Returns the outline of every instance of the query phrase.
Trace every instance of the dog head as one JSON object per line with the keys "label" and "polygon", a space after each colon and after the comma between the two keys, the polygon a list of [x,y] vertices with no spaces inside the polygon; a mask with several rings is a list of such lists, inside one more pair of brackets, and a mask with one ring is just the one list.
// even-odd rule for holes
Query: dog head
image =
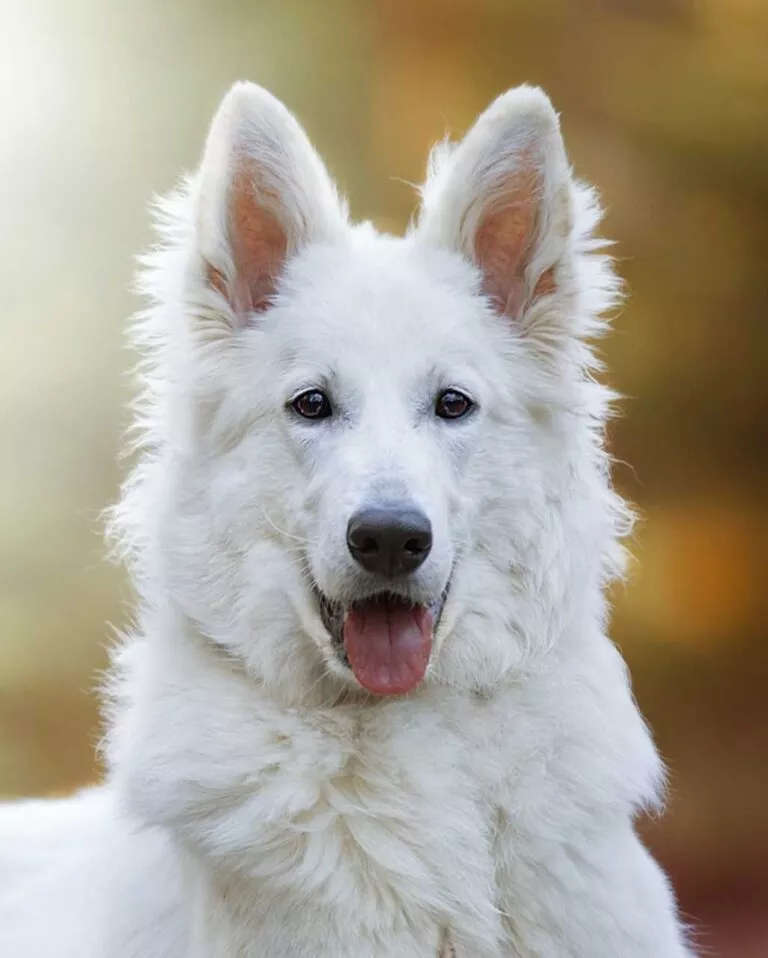
{"label": "dog head", "polygon": [[598,217],[590,194],[571,178],[555,111],[544,93],[524,86],[498,98],[456,148],[441,147],[433,156],[419,217],[403,239],[379,235],[370,225],[353,226],[327,172],[294,117],[268,93],[250,84],[236,85],[214,119],[199,172],[165,208],[166,247],[149,258],[144,287],[155,302],[136,328],[149,356],[143,417],[144,454],[115,515],[148,605],[170,601],[200,632],[236,653],[261,680],[298,691],[324,676],[382,695],[410,692],[425,679],[475,686],[491,685],[533,651],[549,645],[614,564],[618,503],[608,486],[600,436],[607,395],[589,376],[591,356],[583,342],[615,291],[606,260],[591,254],[590,232]]}

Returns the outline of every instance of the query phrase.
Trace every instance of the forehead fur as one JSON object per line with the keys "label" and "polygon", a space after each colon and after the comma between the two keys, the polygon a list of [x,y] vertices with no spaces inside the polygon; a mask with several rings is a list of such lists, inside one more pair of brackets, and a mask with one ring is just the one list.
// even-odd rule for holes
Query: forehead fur
{"label": "forehead fur", "polygon": [[353,353],[380,364],[387,359],[418,355],[433,364],[440,359],[444,364],[478,361],[485,353],[498,351],[500,341],[513,335],[491,316],[479,291],[476,269],[454,253],[419,245],[411,239],[379,235],[368,226],[351,230],[344,243],[312,246],[289,263],[272,312],[263,329],[279,337],[284,357],[301,361],[312,355],[322,362]]}

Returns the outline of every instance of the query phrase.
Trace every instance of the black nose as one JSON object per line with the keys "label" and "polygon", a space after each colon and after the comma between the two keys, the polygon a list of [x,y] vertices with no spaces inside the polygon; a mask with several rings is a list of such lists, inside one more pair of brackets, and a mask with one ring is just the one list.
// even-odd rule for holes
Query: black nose
{"label": "black nose", "polygon": [[393,577],[415,571],[425,561],[432,547],[432,534],[430,520],[415,507],[396,504],[388,504],[365,508],[351,517],[347,530],[347,542],[349,550],[356,562],[369,572],[388,577]]}

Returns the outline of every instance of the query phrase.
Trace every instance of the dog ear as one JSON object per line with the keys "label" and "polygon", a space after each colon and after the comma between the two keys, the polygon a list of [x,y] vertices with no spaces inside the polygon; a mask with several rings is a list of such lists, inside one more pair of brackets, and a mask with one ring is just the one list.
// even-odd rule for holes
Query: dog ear
{"label": "dog ear", "polygon": [[302,128],[282,103],[260,87],[240,81],[226,95],[211,125],[197,182],[196,207],[196,238],[204,280],[210,289],[224,297],[234,325],[243,325],[270,306],[281,272],[289,258],[308,243],[332,239],[344,227],[346,213],[333,184]]}
{"label": "dog ear", "polygon": [[461,143],[453,148],[444,144],[432,154],[417,230],[425,239],[461,252],[480,268],[484,291],[497,311],[523,326],[531,307],[542,298],[556,292],[563,278],[562,268],[573,230],[573,216],[570,172],[556,114],[547,96],[539,89],[523,86],[504,93],[483,113]]}

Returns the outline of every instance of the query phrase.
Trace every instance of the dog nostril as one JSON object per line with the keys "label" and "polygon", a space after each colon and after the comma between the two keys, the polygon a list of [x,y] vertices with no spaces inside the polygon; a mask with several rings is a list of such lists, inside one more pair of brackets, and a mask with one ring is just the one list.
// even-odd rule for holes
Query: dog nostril
{"label": "dog nostril", "polygon": [[429,545],[426,541],[413,538],[406,541],[404,547],[406,552],[413,556],[417,556],[428,550]]}
{"label": "dog nostril", "polygon": [[364,539],[358,548],[360,552],[366,555],[375,555],[379,550],[379,546],[377,542],[374,538],[369,537]]}

